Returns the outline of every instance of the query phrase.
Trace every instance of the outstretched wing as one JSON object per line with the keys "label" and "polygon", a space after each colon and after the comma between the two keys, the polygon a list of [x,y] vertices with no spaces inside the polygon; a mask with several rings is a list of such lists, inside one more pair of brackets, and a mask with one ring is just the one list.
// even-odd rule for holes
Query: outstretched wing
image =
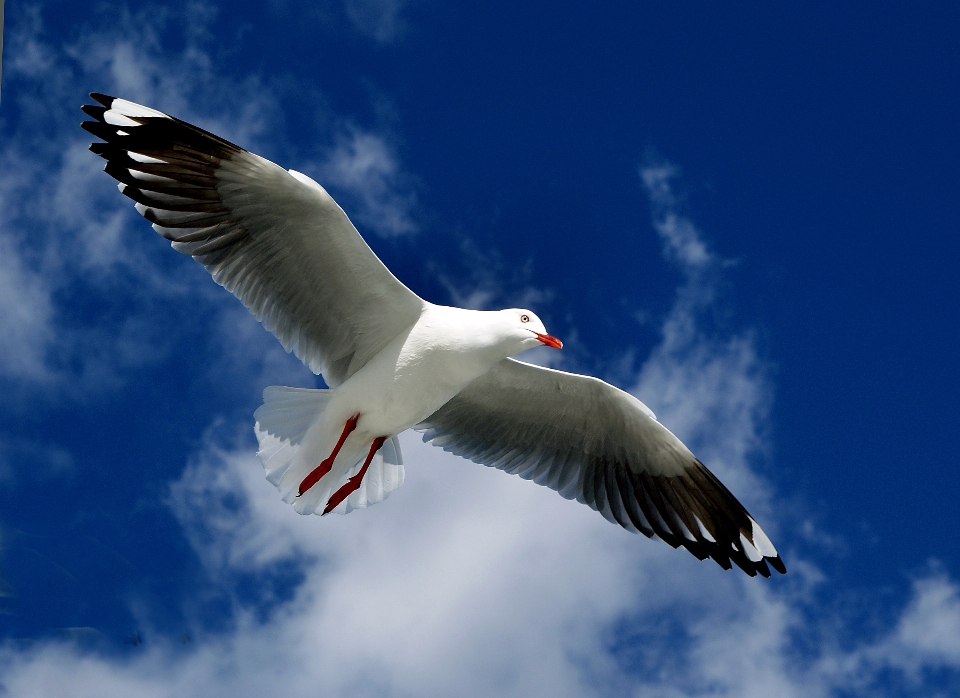
{"label": "outstretched wing", "polygon": [[83,128],[107,142],[91,144],[90,149],[108,161],[104,170],[119,181],[119,190],[136,202],[136,208],[176,250],[193,257],[207,268],[214,280],[232,293],[291,351],[332,387],[341,383],[420,317],[424,301],[397,280],[366,244],[341,208],[319,184],[302,174],[287,170],[204,130],[139,104],[99,94],[90,94],[102,106],[84,105],[82,111],[97,120],[82,123]]}
{"label": "outstretched wing", "polygon": [[416,428],[424,432],[423,439],[455,454],[547,486],[600,512],[605,518],[629,530],[660,538],[674,547],[683,546],[701,560],[710,557],[729,570],[733,561],[749,575],[770,575],[767,563],[783,574],[786,570],[772,543],[728,489],[636,398],[598,379],[534,366],[507,358],[473,382]]}

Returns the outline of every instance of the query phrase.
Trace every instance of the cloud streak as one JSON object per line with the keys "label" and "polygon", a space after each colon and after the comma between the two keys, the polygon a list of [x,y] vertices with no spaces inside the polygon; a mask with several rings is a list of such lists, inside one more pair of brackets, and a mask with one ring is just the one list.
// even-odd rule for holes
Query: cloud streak
{"label": "cloud streak", "polygon": [[416,198],[410,176],[403,173],[395,154],[383,137],[352,126],[338,137],[336,145],[320,168],[321,180],[327,182],[345,193],[355,206],[350,208],[359,225],[368,227],[381,237],[391,237],[414,233],[418,229],[410,213],[416,207]]}
{"label": "cloud streak", "polygon": [[642,166],[639,175],[650,200],[653,226],[661,239],[665,258],[676,263],[686,279],[677,290],[676,299],[661,328],[661,340],[641,369],[633,392],[656,412],[661,422],[669,426],[749,507],[768,508],[766,487],[749,466],[749,459],[761,453],[773,390],[765,366],[756,353],[752,333],[730,334],[711,330],[710,317],[716,303],[716,286],[724,261],[709,251],[694,223],[678,211],[672,181],[680,174],[675,166],[661,162]]}
{"label": "cloud streak", "polygon": [[[211,313],[235,316],[236,304],[212,284],[201,270],[172,255],[101,172],[102,162],[86,150],[91,138],[78,127],[84,85],[155,106],[252,148],[288,149],[280,134],[279,95],[256,76],[227,77],[208,52],[206,28],[215,17],[200,4],[190,4],[184,17],[165,7],[148,7],[136,12],[122,11],[77,32],[68,43],[57,45],[47,38],[38,8],[28,9],[9,28],[5,104],[8,134],[0,153],[0,379],[19,390],[56,389],[71,399],[82,400],[123,383],[125,372],[161,360],[184,329],[193,323],[197,300]],[[322,174],[355,200],[358,220],[385,237],[417,230],[410,212],[416,201],[411,179],[384,138],[355,128],[339,134],[321,133],[318,137],[334,142]],[[94,311],[81,318],[69,313],[66,306],[75,298],[87,298]],[[182,49],[170,52],[159,37],[168,29],[181,32]],[[168,302],[188,297],[195,300],[190,304]]]}
{"label": "cloud streak", "polygon": [[355,29],[379,43],[386,44],[395,42],[402,38],[407,28],[407,24],[402,15],[406,3],[402,0],[345,0],[345,9],[347,16]]}

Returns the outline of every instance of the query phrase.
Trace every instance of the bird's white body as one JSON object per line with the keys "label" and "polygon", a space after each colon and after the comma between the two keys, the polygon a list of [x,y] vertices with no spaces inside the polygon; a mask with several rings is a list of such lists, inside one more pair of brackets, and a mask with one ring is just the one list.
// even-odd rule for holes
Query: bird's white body
{"label": "bird's white body", "polygon": [[[546,333],[540,320],[528,310],[478,311],[425,303],[419,320],[400,334],[346,381],[330,391],[324,409],[316,415],[277,484],[282,496],[301,513],[311,513],[324,504],[348,472],[359,464],[376,438],[394,436],[426,419],[476,378],[486,373],[504,358],[542,344],[537,335]],[[341,446],[328,474],[301,495],[297,487],[321,461],[333,452],[347,422],[354,416],[359,416],[355,426]]]}

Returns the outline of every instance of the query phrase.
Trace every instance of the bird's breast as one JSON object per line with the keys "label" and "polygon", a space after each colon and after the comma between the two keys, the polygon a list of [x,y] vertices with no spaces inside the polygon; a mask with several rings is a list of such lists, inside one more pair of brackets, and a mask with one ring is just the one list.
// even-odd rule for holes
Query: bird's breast
{"label": "bird's breast", "polygon": [[392,435],[411,427],[435,412],[474,379],[489,370],[495,362],[450,343],[422,337],[411,331],[386,347],[338,389],[355,409],[363,415],[360,425],[365,431],[376,431],[378,435]]}

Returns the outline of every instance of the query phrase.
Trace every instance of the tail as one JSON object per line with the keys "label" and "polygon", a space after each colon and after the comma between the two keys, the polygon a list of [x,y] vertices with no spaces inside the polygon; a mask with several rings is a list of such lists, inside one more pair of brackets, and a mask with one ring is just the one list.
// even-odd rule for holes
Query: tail
{"label": "tail", "polygon": [[[255,431],[260,447],[258,455],[266,471],[266,479],[278,488],[281,479],[292,463],[308,430],[317,422],[333,397],[333,391],[275,386],[265,388],[263,395],[264,404],[253,413],[256,420]],[[342,514],[380,502],[403,483],[405,474],[398,439],[394,436],[385,442],[369,466],[361,487],[332,511]],[[301,514],[321,513],[325,500],[308,508],[296,507]],[[318,462],[329,454],[319,453],[311,456],[310,460]],[[346,475],[354,475],[360,464],[359,460]],[[296,500],[295,505],[306,501]]]}

